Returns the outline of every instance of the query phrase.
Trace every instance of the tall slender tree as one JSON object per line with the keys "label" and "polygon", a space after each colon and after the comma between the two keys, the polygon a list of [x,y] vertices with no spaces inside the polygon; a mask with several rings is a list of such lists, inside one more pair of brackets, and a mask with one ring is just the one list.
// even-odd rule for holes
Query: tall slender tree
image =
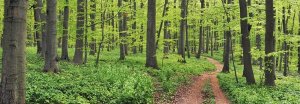
{"label": "tall slender tree", "polygon": [[[136,28],[137,30],[137,24],[136,19],[137,21],[136,17],[137,5],[136,0],[133,0],[133,18],[134,24],[133,22],[132,28],[135,34],[136,32],[137,34]],[[137,39],[135,37],[131,40],[134,41],[132,43],[133,47],[132,48],[133,54],[136,54],[137,53],[137,49],[136,42]]]}
{"label": "tall slender tree", "polygon": [[63,29],[62,44],[62,49],[61,60],[69,60],[68,49],[68,40],[69,34],[68,36],[69,32],[69,0],[65,0],[66,4],[64,7],[64,16],[63,25]]}
{"label": "tall slender tree", "polygon": [[[157,38],[156,43],[156,48],[159,49],[158,45],[159,45],[160,36],[162,28],[164,24],[164,21],[166,20],[161,20],[159,28],[157,35],[158,40]],[[166,9],[167,11],[168,2],[165,1],[164,4],[162,16],[163,17],[167,16],[166,15],[166,11],[167,13]]]}
{"label": "tall slender tree", "polygon": [[[202,24],[203,20],[201,18],[200,20],[200,24],[199,37],[198,52],[196,56],[196,58],[198,58],[199,59],[203,50],[203,43],[204,45],[203,38],[203,28]],[[205,9],[205,1],[204,0],[200,0],[201,4],[201,17],[203,17],[203,13],[202,15],[203,12],[204,7]]]}
{"label": "tall slender tree", "polygon": [[150,67],[158,69],[157,61],[156,56],[156,34],[155,36],[156,30],[156,0],[148,0],[148,12],[147,16],[148,20],[147,23],[147,38],[146,55],[146,65],[144,66],[149,67]]}
{"label": "tall slender tree", "polygon": [[[144,45],[142,44],[139,44],[139,52],[142,53],[143,53],[144,47]],[[140,39],[139,37],[140,43],[142,43],[144,42],[144,36],[142,35],[140,35]],[[144,33],[144,25],[142,22],[141,24],[140,28],[141,26],[141,31],[139,32]],[[144,4],[142,1],[140,4],[140,9],[144,9]]]}
{"label": "tall slender tree", "polygon": [[[95,0],[91,0],[91,7],[90,5],[91,11],[92,11],[90,15],[91,21],[91,28],[92,34],[94,34],[96,30],[96,25],[95,21],[96,17],[96,4]],[[90,55],[95,55],[96,51],[96,47],[97,47],[96,43],[96,39],[92,37],[92,41],[90,43]]]}
{"label": "tall slender tree", "polygon": [[274,56],[270,55],[273,52],[275,52],[275,38],[274,34],[275,24],[275,20],[274,15],[275,17],[274,5],[274,1],[272,0],[265,0],[266,6],[266,26],[265,43],[265,55],[266,53],[265,60],[265,85],[270,86],[275,86],[275,61]]}
{"label": "tall slender tree", "polygon": [[186,26],[186,18],[187,14],[186,12],[187,2],[186,0],[182,0],[181,3],[181,14],[180,29],[180,34],[179,43],[178,54],[181,55],[182,59],[178,61],[185,63],[186,63],[185,56],[185,42]]}
{"label": "tall slender tree", "polygon": [[[298,47],[298,72],[300,75],[300,47]],[[300,26],[300,10],[298,14],[299,22],[299,28]],[[298,30],[298,34],[300,37],[300,27]],[[300,44],[300,41],[297,43]]]}
{"label": "tall slender tree", "polygon": [[242,38],[243,57],[244,70],[247,83],[250,84],[255,84],[255,80],[253,71],[252,66],[252,57],[250,52],[251,50],[249,35],[250,30],[249,29],[251,26],[248,25],[248,18],[247,20],[248,15],[247,4],[246,0],[239,0],[240,12],[240,19]]}
{"label": "tall slender tree", "polygon": [[84,3],[84,16],[85,14],[84,19],[84,62],[82,63],[87,64],[88,50],[87,51],[88,47],[88,0],[85,0]]}
{"label": "tall slender tree", "polygon": [[76,40],[75,51],[74,58],[73,60],[75,64],[83,64],[83,49],[84,41],[83,43],[84,33],[84,22],[85,24],[84,17],[85,19],[84,12],[84,0],[77,0],[77,23]]}
{"label": "tall slender tree", "polygon": [[[262,50],[262,46],[261,43],[262,39],[261,38],[261,34],[256,34],[256,42],[255,40],[256,44],[256,48],[260,51]],[[260,71],[261,69],[262,71],[263,63],[263,58],[261,57],[259,57],[257,61],[258,61]],[[262,10],[258,10],[258,14],[259,16],[262,12]],[[251,6],[251,0],[248,1],[248,6]],[[263,24],[260,23],[257,25],[261,26]],[[261,5],[261,3],[256,3],[259,5]]]}
{"label": "tall slender tree", "polygon": [[55,72],[55,73],[59,72],[59,69],[57,65],[58,58],[57,57],[57,45],[56,32],[57,34],[56,25],[57,16],[56,11],[57,1],[55,0],[47,0],[47,11],[46,22],[47,26],[46,45],[45,61],[44,70],[46,72]]}
{"label": "tall slender tree", "polygon": [[190,51],[190,45],[189,41],[190,43],[189,38],[189,27],[187,17],[188,19],[188,10],[189,0],[187,0],[186,3],[185,11],[186,13],[186,17],[185,24],[186,28],[185,26],[186,30],[185,28],[186,32],[185,30],[186,34],[185,32],[186,38],[186,42],[185,40],[186,44],[185,43],[188,58],[192,57],[191,56]]}
{"label": "tall slender tree", "polygon": [[[170,22],[171,21],[167,20],[165,21],[164,22],[164,41],[165,39],[164,44],[164,51],[163,49],[164,54],[168,54],[169,52],[170,42],[166,41],[169,39],[170,39],[170,32],[168,28],[170,24]],[[169,15],[168,14],[169,8],[169,0],[165,0],[165,6],[166,4],[165,9],[165,16]]]}
{"label": "tall slender tree", "polygon": [[[124,28],[124,21],[125,23],[124,19],[124,15],[128,15],[123,12],[119,12],[118,14],[119,24],[119,30],[120,44],[119,43],[120,47],[120,58],[118,59],[123,60],[125,60],[125,55],[126,57],[125,50],[125,38],[124,40],[125,36],[125,33],[123,33],[124,31],[125,26]],[[121,8],[123,4],[122,5],[122,0],[118,0],[118,7]]]}
{"label": "tall slender tree", "polygon": [[[224,66],[222,70],[222,72],[228,73],[229,71],[230,55],[231,43],[232,45],[231,40],[231,36],[232,38],[231,33],[231,32],[230,28],[226,30],[225,33],[225,40],[226,38],[225,42],[225,46],[223,58],[224,62]],[[227,17],[227,21],[228,23],[232,20],[231,19],[228,15]],[[231,4],[232,2],[232,0],[228,0],[227,3],[227,4]]]}
{"label": "tall slender tree", "polygon": [[[284,70],[283,75],[286,76],[287,76],[288,72],[289,64],[288,65],[289,61],[289,48],[288,43],[286,37],[283,42],[283,50],[284,52],[285,50],[283,59],[284,63],[283,61],[284,67],[283,65]],[[285,35],[287,36],[289,33],[288,28],[288,24],[290,12],[291,7],[290,6],[288,11],[289,13],[287,17],[286,14],[286,9],[284,6],[282,10],[283,18],[282,16],[283,20],[282,18],[283,29],[284,36]]]}
{"label": "tall slender tree", "polygon": [[46,48],[47,47],[46,43],[47,37],[46,38],[47,34],[47,30],[46,17],[46,13],[42,13],[41,16],[42,22],[41,26],[42,24],[42,48],[43,46],[41,55],[44,59],[45,58]]}
{"label": "tall slender tree", "polygon": [[40,54],[41,56],[42,52],[42,47],[43,49],[42,44],[41,34],[42,36],[41,32],[42,34],[41,29],[41,21],[42,23],[41,18],[41,11],[43,6],[42,1],[43,0],[35,0],[34,11],[34,16],[35,22],[34,26],[35,30],[35,35],[37,50],[37,54]]}
{"label": "tall slender tree", "polygon": [[26,61],[25,52],[25,45],[27,24],[26,19],[27,15],[27,5],[28,1],[26,0],[5,0],[4,3],[4,22],[3,41],[2,48],[3,46],[2,61],[2,73],[1,77],[0,98],[0,103],[3,104],[25,104],[25,65]]}

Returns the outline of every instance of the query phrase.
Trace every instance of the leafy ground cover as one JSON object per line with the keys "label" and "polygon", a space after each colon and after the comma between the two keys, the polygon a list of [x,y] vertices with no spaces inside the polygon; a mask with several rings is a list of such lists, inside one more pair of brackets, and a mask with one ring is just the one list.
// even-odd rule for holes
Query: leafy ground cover
{"label": "leafy ground cover", "polygon": [[[284,77],[281,72],[277,72],[277,75],[276,86],[271,88],[272,87],[267,87],[263,85],[264,78],[263,77],[263,70],[259,70],[258,66],[254,66],[254,72],[257,83],[256,85],[247,85],[244,77],[242,77],[242,73],[243,67],[237,63],[237,71],[239,82],[239,84],[236,83],[233,68],[231,64],[231,73],[225,74],[227,73],[221,73],[217,76],[220,82],[221,87],[227,94],[230,99],[231,99],[232,103],[241,104],[298,104],[300,101],[300,80],[299,75],[295,76],[292,76]],[[216,60],[222,61],[222,52],[216,52],[214,57],[212,58],[218,59]]]}
{"label": "leafy ground cover", "polygon": [[[178,55],[169,55],[167,59],[163,59],[164,54],[158,54],[158,62],[161,69],[159,70],[147,68],[144,67],[145,54],[128,55],[126,61],[118,61],[118,51],[106,52],[102,53],[101,57],[101,61],[98,67],[95,67],[95,56],[88,56],[88,64],[79,66],[73,64],[70,62],[59,61],[59,66],[61,70],[60,74],[43,73],[42,70],[44,62],[42,58],[35,54],[35,48],[27,48],[27,56],[26,87],[26,103],[45,104],[82,104],[86,103],[97,104],[130,104],[153,103],[153,95],[156,89],[153,83],[156,82],[160,83],[164,95],[168,96],[172,96],[180,84],[188,83],[191,76],[198,75],[204,72],[213,70],[215,66],[204,59],[198,60],[194,58],[188,59],[186,64],[178,63]],[[70,55],[73,55],[73,49],[70,49]]]}
{"label": "leafy ground cover", "polygon": [[206,81],[203,89],[202,90],[203,94],[204,92],[204,98],[203,96],[204,100],[203,104],[215,104],[215,98],[214,97],[216,96],[214,96],[211,84],[208,82],[211,80],[207,80],[209,81]]}

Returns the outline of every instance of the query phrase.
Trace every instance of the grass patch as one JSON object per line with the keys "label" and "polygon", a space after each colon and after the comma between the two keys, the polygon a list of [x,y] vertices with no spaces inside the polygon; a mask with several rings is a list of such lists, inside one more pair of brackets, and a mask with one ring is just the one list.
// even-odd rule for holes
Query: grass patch
{"label": "grass patch", "polygon": [[[47,104],[88,104],[86,103],[95,104],[146,104],[153,103],[153,94],[156,89],[153,82],[159,82],[164,96],[169,96],[173,95],[179,85],[189,82],[191,76],[198,75],[207,71],[211,71],[216,67],[203,58],[199,60],[195,58],[187,59],[187,64],[178,63],[178,55],[168,55],[169,58],[162,60],[164,55],[160,53],[157,55],[158,63],[160,67],[160,70],[153,69],[144,67],[146,58],[145,59],[145,54],[131,54],[127,56],[125,61],[119,61],[119,51],[117,50],[109,52],[105,51],[101,54],[99,67],[95,67],[95,56],[88,56],[88,63],[85,65],[75,65],[70,62],[59,61],[59,67],[62,71],[58,74],[43,73],[42,71],[44,63],[43,59],[36,54],[36,49],[28,46],[26,53],[27,60],[26,64],[27,68],[26,73],[26,103]],[[74,53],[74,49],[70,49],[69,54],[71,57]]]}
{"label": "grass patch", "polygon": [[210,83],[210,80],[207,80],[205,83],[204,88],[203,86],[202,93],[204,94],[203,99],[204,97],[204,101],[203,104],[215,104],[215,97],[213,93],[212,87]]}
{"label": "grass patch", "polygon": [[[242,77],[243,67],[242,65],[239,65],[239,58],[235,56],[235,59],[237,63],[237,72],[238,78],[240,82],[239,84],[236,83],[234,75],[234,71],[232,66],[231,64],[230,70],[232,72],[227,74],[223,73],[218,74],[218,78],[220,83],[221,88],[225,91],[227,95],[230,99],[232,103],[241,104],[299,104],[300,100],[300,81],[299,76],[292,76],[284,77],[281,72],[277,72],[276,75],[277,78],[275,87],[267,87],[263,85],[264,80],[262,76],[264,75],[264,72],[254,65],[253,68],[255,77],[257,84],[255,85],[247,85],[244,77]],[[222,61],[223,60],[219,57],[222,57],[221,50],[220,52],[216,52],[214,58],[220,61]]]}

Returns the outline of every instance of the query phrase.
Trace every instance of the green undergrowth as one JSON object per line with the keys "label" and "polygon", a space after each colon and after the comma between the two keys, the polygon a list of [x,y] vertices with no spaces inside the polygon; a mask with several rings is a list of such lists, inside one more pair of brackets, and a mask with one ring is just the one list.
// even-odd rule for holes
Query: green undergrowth
{"label": "green undergrowth", "polygon": [[203,104],[215,104],[215,97],[213,93],[212,87],[210,83],[210,80],[207,80],[205,83],[204,88],[203,86],[202,92],[204,95],[203,99],[204,97],[204,101]]}
{"label": "green undergrowth", "polygon": [[[234,79],[234,73],[232,72],[228,74],[226,74],[222,73],[218,75],[218,79],[220,80],[220,84],[222,88],[229,96],[232,101],[233,102],[239,104],[298,104],[300,101],[300,81],[299,77],[295,77],[291,76],[289,77],[277,76],[276,85],[275,87],[267,87],[263,85],[263,79],[260,77],[264,74],[256,68],[254,70],[255,76],[257,83],[256,85],[246,85],[245,82],[246,84],[245,78],[241,77],[242,75],[242,70],[238,70],[238,75],[240,83],[238,85]],[[242,67],[238,67],[238,69],[242,69]]]}
{"label": "green undergrowth", "polygon": [[[239,58],[235,57],[237,69],[237,73],[239,81],[238,85],[235,80],[234,71],[232,66],[231,64],[230,70],[231,72],[227,74],[225,73],[220,73],[218,76],[221,88],[226,92],[232,103],[237,104],[299,104],[300,100],[300,80],[299,76],[292,76],[284,77],[281,72],[277,72],[276,76],[277,78],[275,87],[267,87],[263,85],[264,80],[263,75],[264,75],[262,70],[261,70],[256,66],[253,67],[256,81],[257,84],[253,85],[247,85],[244,77],[242,77],[242,73],[243,67],[240,63]],[[220,61],[222,61],[222,56],[221,52],[216,52],[214,58]]]}
{"label": "green undergrowth", "polygon": [[[131,54],[127,56],[125,61],[118,61],[119,55],[118,50],[109,52],[105,51],[101,54],[99,66],[95,68],[95,56],[88,56],[88,63],[85,65],[75,65],[70,62],[59,61],[60,74],[46,73],[42,72],[44,62],[43,59],[36,55],[36,49],[29,47],[26,52],[27,56],[26,87],[26,102],[29,104],[100,104],[149,104],[153,103],[153,95],[157,88],[155,88],[154,83],[159,83],[164,96],[169,96],[173,95],[179,85],[189,82],[191,76],[198,75],[204,72],[213,70],[215,66],[204,59],[198,60],[195,58],[187,59],[187,63],[183,64],[178,62],[178,55],[168,55],[169,58],[163,59],[164,54],[158,54],[158,62],[160,70],[148,68],[144,67],[145,61],[145,54],[137,54],[135,55]],[[75,49],[70,49],[69,55],[73,55]]]}

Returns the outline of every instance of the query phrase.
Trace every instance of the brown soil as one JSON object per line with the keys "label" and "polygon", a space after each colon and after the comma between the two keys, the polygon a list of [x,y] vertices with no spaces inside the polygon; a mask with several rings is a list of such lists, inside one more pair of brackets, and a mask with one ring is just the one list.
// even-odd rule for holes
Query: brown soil
{"label": "brown soil", "polygon": [[202,92],[202,88],[203,88],[206,81],[209,80],[212,87],[213,92],[215,97],[215,100],[216,104],[230,104],[230,102],[220,88],[220,86],[217,77],[217,73],[221,72],[223,65],[217,61],[213,59],[209,58],[206,59],[216,66],[216,71],[209,73],[205,73],[199,76],[194,77],[192,83],[189,85],[184,85],[180,87],[177,91],[175,95],[172,103],[175,104],[201,104],[204,100],[205,99],[204,96],[205,96]]}

